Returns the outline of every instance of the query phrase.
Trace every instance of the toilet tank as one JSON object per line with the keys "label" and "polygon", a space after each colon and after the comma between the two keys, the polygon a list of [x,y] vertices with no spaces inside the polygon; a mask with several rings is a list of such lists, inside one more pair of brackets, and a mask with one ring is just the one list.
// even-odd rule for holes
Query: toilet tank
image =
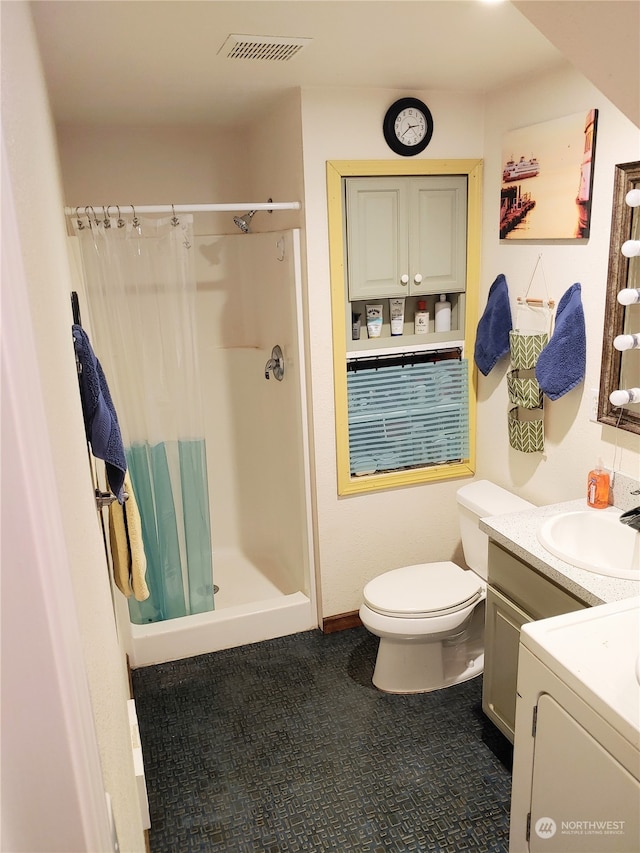
{"label": "toilet tank", "polygon": [[483,579],[487,581],[488,547],[488,536],[479,529],[479,518],[522,511],[534,508],[533,504],[523,499],[487,480],[479,480],[461,487],[457,492],[457,499],[462,543],[466,564]]}

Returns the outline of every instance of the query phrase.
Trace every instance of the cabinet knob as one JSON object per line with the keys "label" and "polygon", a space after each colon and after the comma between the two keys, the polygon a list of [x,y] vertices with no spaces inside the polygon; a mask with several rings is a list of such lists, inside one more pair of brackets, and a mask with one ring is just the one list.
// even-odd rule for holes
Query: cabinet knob
{"label": "cabinet knob", "polygon": [[409,281],[409,278],[408,274],[403,274],[400,280],[403,285],[407,285]]}
{"label": "cabinet knob", "polygon": [[419,273],[417,273],[414,277],[414,281],[416,284],[420,284],[422,282],[423,278],[423,276]]}

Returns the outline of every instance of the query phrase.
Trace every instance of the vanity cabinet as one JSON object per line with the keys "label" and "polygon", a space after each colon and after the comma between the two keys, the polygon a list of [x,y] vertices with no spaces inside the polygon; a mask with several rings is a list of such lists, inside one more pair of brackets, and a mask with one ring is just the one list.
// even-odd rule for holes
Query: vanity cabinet
{"label": "vanity cabinet", "polygon": [[485,655],[482,704],[484,712],[512,743],[514,738],[519,644],[521,626],[526,623],[586,608],[588,605],[561,588],[494,542],[489,540],[488,583],[485,624]]}
{"label": "vanity cabinet", "polygon": [[446,176],[350,178],[346,180],[348,292],[350,301],[464,292],[466,285],[467,180],[465,176]]}

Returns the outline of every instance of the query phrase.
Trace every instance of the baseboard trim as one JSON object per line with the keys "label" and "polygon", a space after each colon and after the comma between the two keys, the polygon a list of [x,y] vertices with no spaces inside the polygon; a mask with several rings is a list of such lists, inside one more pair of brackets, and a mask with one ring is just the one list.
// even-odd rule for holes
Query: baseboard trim
{"label": "baseboard trim", "polygon": [[322,632],[328,634],[343,630],[362,626],[362,622],[357,611],[353,611],[328,617],[322,620]]}

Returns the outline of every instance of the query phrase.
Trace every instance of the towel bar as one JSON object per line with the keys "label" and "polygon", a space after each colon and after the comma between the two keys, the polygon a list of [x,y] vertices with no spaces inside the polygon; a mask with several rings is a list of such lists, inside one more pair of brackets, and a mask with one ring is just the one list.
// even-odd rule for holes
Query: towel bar
{"label": "towel bar", "polygon": [[555,300],[544,300],[536,298],[526,298],[518,297],[517,300],[518,304],[525,304],[537,306],[546,306],[550,308],[554,308],[555,304]]}

